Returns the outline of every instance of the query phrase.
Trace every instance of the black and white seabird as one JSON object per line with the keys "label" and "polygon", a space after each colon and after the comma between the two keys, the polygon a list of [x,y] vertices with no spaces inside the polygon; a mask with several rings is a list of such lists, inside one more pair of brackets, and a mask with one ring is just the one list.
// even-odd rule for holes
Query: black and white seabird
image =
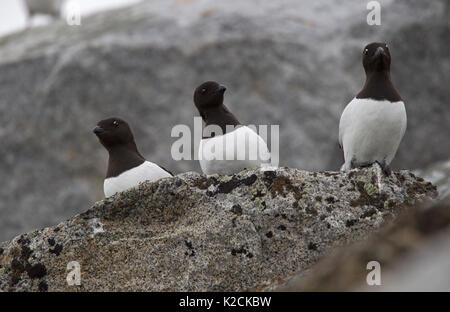
{"label": "black and white seabird", "polygon": [[404,103],[398,92],[392,83],[390,73],[391,56],[387,44],[383,43],[371,43],[363,49],[363,64],[366,75],[366,81],[364,87],[346,107],[341,116],[339,127],[339,142],[344,154],[345,162],[340,170],[346,171],[356,167],[368,166],[376,162],[380,164],[385,174],[391,174],[389,165],[393,159],[406,130],[407,122],[407,117]]}
{"label": "black and white seabird", "polygon": [[[227,108],[223,103],[224,97],[225,87],[213,81],[209,81],[202,84],[195,89],[194,96],[194,102],[204,122],[202,138],[200,142],[198,155],[201,168],[204,174],[215,174],[228,175],[236,173],[246,168],[254,168],[270,162],[270,154],[264,140],[251,128],[241,124],[237,119]],[[221,129],[220,133],[208,133],[213,125]],[[214,153],[213,158],[209,153]]]}
{"label": "black and white seabird", "polygon": [[109,154],[108,168],[106,177],[104,181],[104,195],[108,197],[135,186],[144,181],[155,181],[162,178],[168,177],[172,177],[171,173],[159,166],[145,159],[139,152],[135,143],[133,134],[127,122],[119,118],[109,118],[99,122],[93,131],[98,138],[101,144],[105,147]]}

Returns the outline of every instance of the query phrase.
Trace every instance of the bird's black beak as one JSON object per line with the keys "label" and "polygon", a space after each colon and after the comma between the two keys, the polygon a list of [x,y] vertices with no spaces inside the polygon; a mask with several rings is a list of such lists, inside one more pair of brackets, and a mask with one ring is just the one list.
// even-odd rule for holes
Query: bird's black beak
{"label": "bird's black beak", "polygon": [[222,85],[220,85],[218,89],[218,92],[223,94],[226,90],[226,87]]}
{"label": "bird's black beak", "polygon": [[93,132],[97,135],[103,133],[105,130],[102,128],[98,126],[96,126],[93,130]]}
{"label": "bird's black beak", "polygon": [[375,52],[374,56],[377,57],[380,55],[385,55],[385,51],[383,47],[378,47],[376,51]]}

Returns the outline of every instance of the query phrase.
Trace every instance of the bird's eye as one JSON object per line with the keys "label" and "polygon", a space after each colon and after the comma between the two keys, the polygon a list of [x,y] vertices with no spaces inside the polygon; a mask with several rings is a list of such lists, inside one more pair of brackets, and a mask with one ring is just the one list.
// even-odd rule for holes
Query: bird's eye
{"label": "bird's eye", "polygon": [[368,54],[368,50],[367,47],[364,51],[364,55],[367,55]]}
{"label": "bird's eye", "polygon": [[114,120],[113,123],[114,126],[116,127],[120,126],[119,125],[118,121]]}
{"label": "bird's eye", "polygon": [[204,89],[201,89],[201,93],[204,94],[206,92],[206,88],[202,88]]}

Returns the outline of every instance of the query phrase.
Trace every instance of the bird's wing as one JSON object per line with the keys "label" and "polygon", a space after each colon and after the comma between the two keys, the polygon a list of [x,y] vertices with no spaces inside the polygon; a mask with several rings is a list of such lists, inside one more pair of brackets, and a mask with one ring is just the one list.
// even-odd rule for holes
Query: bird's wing
{"label": "bird's wing", "polygon": [[348,128],[351,124],[351,119],[350,121],[351,116],[352,115],[348,113],[350,105],[354,100],[354,99],[349,103],[348,103],[343,112],[340,119],[339,126],[339,145],[342,150],[343,148],[343,138],[344,134]]}

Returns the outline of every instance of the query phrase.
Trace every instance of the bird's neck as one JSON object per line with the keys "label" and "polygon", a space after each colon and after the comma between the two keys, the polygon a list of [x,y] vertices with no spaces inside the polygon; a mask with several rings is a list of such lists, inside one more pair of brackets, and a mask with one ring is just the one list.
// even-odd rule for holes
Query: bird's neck
{"label": "bird's neck", "polygon": [[368,98],[376,100],[387,100],[393,102],[401,101],[402,99],[393,84],[391,80],[390,71],[376,71],[372,72],[366,73],[366,80],[363,88],[360,92],[355,98]]}
{"label": "bird's neck", "polygon": [[382,83],[384,82],[391,83],[391,77],[390,72],[385,70],[386,71],[377,71],[366,73],[366,84],[369,83]]}
{"label": "bird's neck", "polygon": [[135,143],[133,142],[127,144],[114,146],[108,149],[109,155],[108,168],[106,178],[115,177],[128,170],[138,166],[142,164],[145,160],[139,152]]}
{"label": "bird's neck", "polygon": [[[205,123],[205,127],[211,125],[215,125],[219,126],[222,130],[222,134],[227,133],[227,124],[235,127],[241,125],[235,116],[229,111],[225,105],[215,107],[206,109],[201,112],[201,115]],[[205,138],[210,137],[209,135],[205,136],[205,132],[203,136]]]}

